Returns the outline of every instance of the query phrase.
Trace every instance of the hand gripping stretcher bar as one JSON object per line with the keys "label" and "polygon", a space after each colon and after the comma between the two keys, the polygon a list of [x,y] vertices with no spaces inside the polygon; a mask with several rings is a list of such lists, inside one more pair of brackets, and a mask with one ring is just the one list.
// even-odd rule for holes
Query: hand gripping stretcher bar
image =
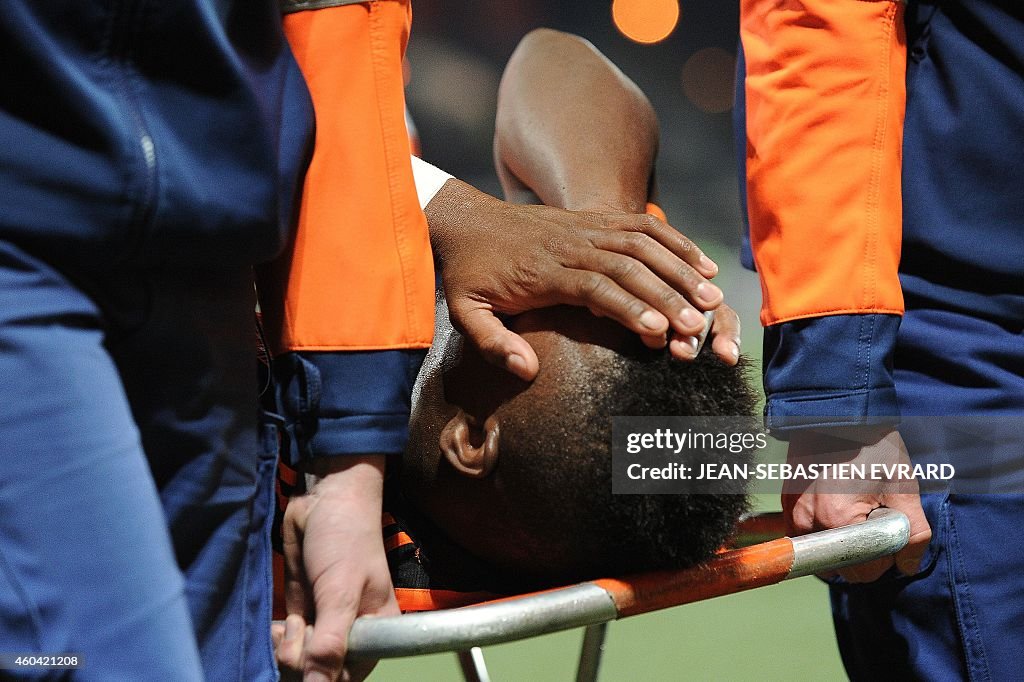
{"label": "hand gripping stretcher bar", "polygon": [[453,651],[458,653],[463,672],[468,682],[487,682],[489,678],[480,647],[508,642],[578,627],[586,627],[576,682],[593,682],[597,676],[607,623],[613,620],[734,593],[816,573],[824,573],[897,553],[909,540],[909,522],[904,514],[884,507],[871,513],[865,522],[791,538],[781,537],[784,527],[780,513],[756,515],[741,522],[736,542],[748,546],[727,550],[701,565],[686,570],[653,572],[619,579],[603,579],[459,608],[378,618],[357,618],[350,632],[348,656],[358,658],[394,658]]}

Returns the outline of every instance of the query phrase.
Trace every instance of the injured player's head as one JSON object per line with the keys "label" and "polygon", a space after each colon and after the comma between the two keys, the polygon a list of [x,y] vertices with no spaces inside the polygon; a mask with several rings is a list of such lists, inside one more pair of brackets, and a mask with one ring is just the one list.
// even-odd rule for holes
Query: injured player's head
{"label": "injured player's head", "polygon": [[[728,367],[705,349],[694,362],[674,361],[666,350],[650,350],[617,323],[594,317],[587,310],[562,307],[528,312],[505,322],[535,348],[540,361],[540,374],[529,384],[490,364],[450,326],[444,300],[438,299],[435,338],[414,388],[410,436],[399,478],[403,508],[428,556],[436,563],[441,552],[459,555],[440,570],[457,575],[468,561],[498,584],[535,587],[646,570],[684,567],[708,558],[728,536],[746,505],[745,495],[612,495],[611,417],[618,415],[752,415],[756,398],[740,367]],[[723,456],[723,461],[749,461],[749,453]]]}

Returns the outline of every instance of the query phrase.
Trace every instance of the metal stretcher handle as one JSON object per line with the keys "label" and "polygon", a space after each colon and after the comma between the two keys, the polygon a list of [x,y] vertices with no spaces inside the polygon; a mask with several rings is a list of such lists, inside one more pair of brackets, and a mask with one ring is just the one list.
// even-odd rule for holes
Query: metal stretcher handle
{"label": "metal stretcher handle", "polygon": [[893,554],[905,546],[909,538],[909,522],[904,514],[890,509],[876,509],[864,522],[793,538],[787,537],[721,553],[703,565],[679,571],[654,572],[621,579],[606,579],[455,609],[378,618],[361,617],[354,622],[349,639],[349,656],[359,658],[391,658],[470,649],[585,626],[737,592],[816,573],[830,571]]}

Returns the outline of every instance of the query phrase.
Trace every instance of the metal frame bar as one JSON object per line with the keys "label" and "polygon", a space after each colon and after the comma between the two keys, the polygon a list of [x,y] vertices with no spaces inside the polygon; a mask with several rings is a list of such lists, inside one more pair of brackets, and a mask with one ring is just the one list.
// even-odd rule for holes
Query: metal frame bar
{"label": "metal frame bar", "polygon": [[595,581],[462,608],[378,618],[358,618],[349,635],[349,655],[356,658],[393,658],[449,651],[461,651],[609,621],[615,619],[770,584],[819,572],[824,572],[894,554],[905,546],[909,538],[909,523],[905,515],[892,509],[877,509],[866,521],[848,526],[723,552],[703,565],[681,571],[649,574],[632,579]]}
{"label": "metal frame bar", "polygon": [[457,652],[457,656],[462,673],[466,682],[490,682],[490,677],[486,665],[483,652],[480,647],[473,647],[470,649]]}
{"label": "metal frame bar", "polygon": [[580,654],[576,678],[576,682],[597,682],[608,624],[607,622],[586,626]]}

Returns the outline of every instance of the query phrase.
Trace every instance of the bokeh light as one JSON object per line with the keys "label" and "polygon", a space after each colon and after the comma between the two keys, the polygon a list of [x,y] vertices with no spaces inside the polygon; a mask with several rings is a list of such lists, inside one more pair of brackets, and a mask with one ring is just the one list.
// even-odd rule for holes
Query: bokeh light
{"label": "bokeh light", "polygon": [[731,110],[733,103],[736,61],[735,55],[723,49],[713,47],[700,50],[693,54],[685,63],[682,70],[682,86],[685,95],[697,108],[706,113],[722,113]]}
{"label": "bokeh light", "polygon": [[628,39],[644,44],[658,43],[668,37],[676,27],[680,14],[679,0],[614,0],[612,4],[612,18],[617,29]]}

